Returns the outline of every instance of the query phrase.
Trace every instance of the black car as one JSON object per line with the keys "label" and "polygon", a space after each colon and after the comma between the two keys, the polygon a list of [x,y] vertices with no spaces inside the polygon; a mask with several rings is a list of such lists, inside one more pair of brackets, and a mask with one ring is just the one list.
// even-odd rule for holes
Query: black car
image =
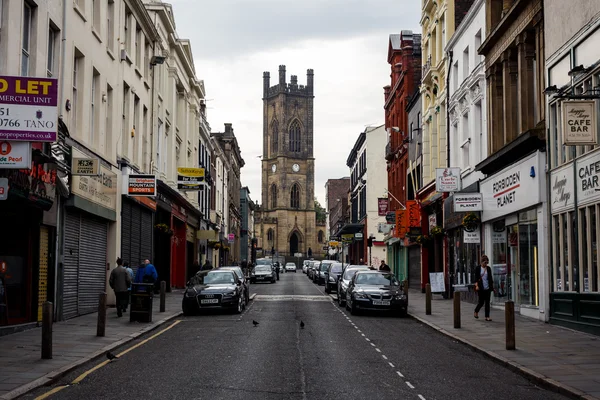
{"label": "black car", "polygon": [[330,293],[333,291],[337,292],[337,287],[338,275],[341,275],[342,271],[342,262],[335,262],[330,264],[329,265],[327,270],[325,273],[325,292]]}
{"label": "black car", "polygon": [[271,265],[256,265],[251,273],[250,278],[251,283],[262,282],[267,282],[275,283],[277,278],[276,277],[276,273],[274,269]]}
{"label": "black car", "polygon": [[313,278],[313,282],[319,285],[324,284],[325,284],[325,273],[327,270],[330,264],[334,263],[334,261],[332,260],[322,260],[318,268],[314,270]]}
{"label": "black car", "polygon": [[347,265],[349,266],[344,266],[343,273],[337,283],[337,290],[338,304],[340,307],[345,305],[346,301],[346,292],[349,284],[352,279],[357,271],[362,270],[369,270],[369,267],[365,265]]}
{"label": "black car", "polygon": [[244,296],[246,305],[249,303],[250,299],[249,300],[250,294],[250,283],[249,279],[245,276],[240,266],[226,266],[225,267],[221,267],[218,269],[225,270],[230,270],[235,272],[238,278],[242,280],[243,281],[244,291]]}
{"label": "black car", "polygon": [[223,270],[217,269],[218,270],[202,271],[199,272],[191,278],[185,291],[182,303],[182,308],[184,315],[189,315],[197,311],[205,309],[225,309],[233,311],[239,314],[242,312],[245,306],[243,281],[239,279],[234,271]]}
{"label": "black car", "polygon": [[309,265],[307,271],[307,277],[312,280],[313,278],[313,274],[320,264],[320,262],[318,261],[312,261]]}
{"label": "black car", "polygon": [[346,297],[346,307],[354,315],[363,310],[385,310],[394,312],[401,316],[405,316],[407,312],[408,300],[402,286],[395,276],[392,273],[388,272],[370,270],[366,271],[357,271],[351,281],[348,287]]}

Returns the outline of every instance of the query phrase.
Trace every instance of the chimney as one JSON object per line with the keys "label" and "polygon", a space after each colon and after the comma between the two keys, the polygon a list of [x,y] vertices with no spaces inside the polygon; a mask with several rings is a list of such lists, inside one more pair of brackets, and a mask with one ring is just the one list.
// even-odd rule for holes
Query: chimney
{"label": "chimney", "polygon": [[286,82],[286,69],[285,65],[280,65],[279,68],[279,85],[284,86],[285,86]]}
{"label": "chimney", "polygon": [[270,74],[268,71],[264,71],[266,72],[263,72],[263,97],[267,97],[268,92],[270,85]]}
{"label": "chimney", "polygon": [[224,136],[233,135],[233,132],[232,123],[224,123],[225,127]]}

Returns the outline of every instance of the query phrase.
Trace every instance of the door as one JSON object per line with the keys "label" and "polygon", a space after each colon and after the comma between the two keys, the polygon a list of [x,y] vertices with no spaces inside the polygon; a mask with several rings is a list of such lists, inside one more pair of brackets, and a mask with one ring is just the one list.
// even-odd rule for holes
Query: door
{"label": "door", "polygon": [[290,240],[290,254],[288,255],[292,256],[296,253],[298,252],[299,245],[299,241],[298,236],[296,232],[295,232],[291,235]]}

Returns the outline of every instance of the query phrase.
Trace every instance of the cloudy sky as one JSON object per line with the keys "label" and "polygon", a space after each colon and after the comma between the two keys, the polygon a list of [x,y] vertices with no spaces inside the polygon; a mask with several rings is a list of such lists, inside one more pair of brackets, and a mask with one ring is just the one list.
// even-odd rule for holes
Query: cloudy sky
{"label": "cloudy sky", "polygon": [[350,175],[345,161],[358,135],[369,125],[379,125],[384,123],[383,98],[383,86],[389,84],[389,66],[387,62],[388,36],[405,29],[419,32],[420,0],[163,0],[173,4],[177,30],[180,38],[190,38],[198,77],[204,80],[208,98],[208,118],[213,131],[222,131],[224,122],[231,122],[246,164],[242,171],[242,184],[250,188],[251,198],[260,202],[262,139],[262,71],[271,71],[271,85],[276,83],[279,64],[286,65],[288,83],[291,75],[298,75],[299,84],[306,84],[306,69],[313,68],[315,75],[314,126],[315,194],[324,206],[326,180]]}

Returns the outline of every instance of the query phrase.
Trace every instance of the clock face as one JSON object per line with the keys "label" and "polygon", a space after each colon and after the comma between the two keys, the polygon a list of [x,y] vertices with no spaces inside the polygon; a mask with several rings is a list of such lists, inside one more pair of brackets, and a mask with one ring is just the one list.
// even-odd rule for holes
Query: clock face
{"label": "clock face", "polygon": [[292,169],[294,172],[298,172],[300,170],[300,166],[297,164],[293,164]]}
{"label": "clock face", "polygon": [[272,167],[272,171],[273,173],[276,172],[277,168],[276,164],[273,164]]}

